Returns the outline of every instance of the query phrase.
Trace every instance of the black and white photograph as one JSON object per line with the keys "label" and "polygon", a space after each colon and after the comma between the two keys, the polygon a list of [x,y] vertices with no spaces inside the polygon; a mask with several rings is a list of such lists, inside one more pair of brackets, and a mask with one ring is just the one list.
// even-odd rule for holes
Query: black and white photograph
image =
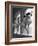
{"label": "black and white photograph", "polygon": [[23,7],[17,6],[15,7],[14,7],[10,10],[14,12],[12,12],[11,21],[11,27],[12,31],[11,29],[13,37],[14,38],[19,38],[28,37],[32,37],[32,18],[33,14],[32,16],[33,9],[32,11],[33,7]]}

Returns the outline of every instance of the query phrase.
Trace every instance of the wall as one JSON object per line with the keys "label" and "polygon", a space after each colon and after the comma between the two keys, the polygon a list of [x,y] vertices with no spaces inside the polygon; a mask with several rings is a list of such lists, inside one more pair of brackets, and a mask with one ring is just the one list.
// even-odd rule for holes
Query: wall
{"label": "wall", "polygon": [[[5,0],[0,0],[0,46],[5,46]],[[30,44],[18,44],[18,45],[10,45],[10,46],[38,46],[38,43],[30,43]],[[19,2],[33,2],[33,3],[38,3],[38,0],[23,0],[21,1],[21,0],[13,0],[13,1],[19,1]],[[38,23],[38,19],[37,19],[37,23]],[[37,18],[38,18],[38,15],[37,15]],[[38,35],[38,32],[37,32],[37,35]],[[7,0],[6,1],[7,1]],[[9,0],[8,0],[9,1]],[[12,1],[12,0],[11,1]],[[38,10],[38,9],[37,10]],[[37,12],[38,13],[38,12]],[[38,25],[38,24],[37,24]],[[37,30],[38,30],[38,29]],[[6,45],[7,46],[7,45]]]}

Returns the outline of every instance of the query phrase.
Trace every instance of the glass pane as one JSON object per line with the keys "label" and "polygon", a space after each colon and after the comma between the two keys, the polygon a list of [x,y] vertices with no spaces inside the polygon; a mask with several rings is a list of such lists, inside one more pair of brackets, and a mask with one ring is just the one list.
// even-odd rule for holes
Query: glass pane
{"label": "glass pane", "polygon": [[25,8],[21,7],[15,6],[17,7],[12,7],[11,12],[12,10],[11,21],[11,28],[12,32],[11,30],[13,38],[17,38],[28,37],[32,37],[32,35],[28,35],[33,33],[32,32],[31,30],[31,33],[28,33],[30,32],[28,31],[33,29],[30,27],[29,29],[29,26],[32,22],[31,18],[32,16],[32,12],[31,12],[33,7],[23,7]]}

